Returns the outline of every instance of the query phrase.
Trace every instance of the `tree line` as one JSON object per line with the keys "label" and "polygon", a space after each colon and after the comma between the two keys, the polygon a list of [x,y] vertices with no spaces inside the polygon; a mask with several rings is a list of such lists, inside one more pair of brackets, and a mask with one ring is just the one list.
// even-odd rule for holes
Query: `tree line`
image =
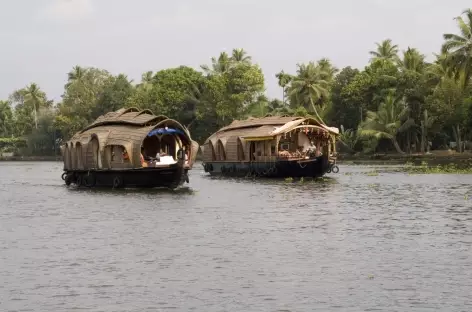
{"label": "tree line", "polygon": [[114,75],[103,69],[75,66],[69,73],[61,101],[54,104],[35,82],[15,91],[6,100],[0,101],[0,151],[19,151],[24,154],[45,155],[56,153],[61,142],[103,114],[124,107],[134,107],[151,110],[177,120],[189,128],[193,138],[202,143],[211,133],[237,119],[270,115],[294,115],[311,116],[321,122],[341,129],[340,141],[343,151],[368,153],[394,151],[399,153],[426,152],[430,149],[445,149],[452,141],[457,152],[462,152],[472,137],[472,10],[468,9],[456,18],[458,29],[457,34],[443,34],[444,41],[433,61],[428,63],[424,54],[412,47],[402,50],[388,38],[376,44],[368,64],[361,70],[349,66],[338,70],[328,58],[297,65],[294,75],[281,70],[276,76],[283,93],[282,99],[269,99],[265,94],[264,76],[261,69],[243,49],[234,49],[230,54],[223,52],[198,70],[185,66],[144,73],[137,84],[124,74]]}

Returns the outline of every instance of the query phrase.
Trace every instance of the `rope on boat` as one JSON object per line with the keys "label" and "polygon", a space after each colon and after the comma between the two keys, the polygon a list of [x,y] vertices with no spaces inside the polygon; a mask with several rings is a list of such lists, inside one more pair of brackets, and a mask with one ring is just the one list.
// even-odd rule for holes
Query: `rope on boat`
{"label": "rope on boat", "polygon": [[307,165],[306,163],[303,167],[302,165],[299,161],[298,163],[299,165],[302,169],[306,167]]}

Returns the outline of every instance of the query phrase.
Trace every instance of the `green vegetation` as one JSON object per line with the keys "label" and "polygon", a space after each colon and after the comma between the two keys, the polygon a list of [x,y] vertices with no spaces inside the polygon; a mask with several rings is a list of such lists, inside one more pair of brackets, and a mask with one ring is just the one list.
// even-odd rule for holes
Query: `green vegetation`
{"label": "green vegetation", "polygon": [[430,166],[425,162],[422,162],[420,166],[415,166],[410,164],[406,166],[407,171],[411,174],[472,174],[472,165],[470,164],[467,166],[458,166],[453,164]]}
{"label": "green vegetation", "polygon": [[371,60],[363,70],[346,67],[339,70],[327,58],[298,65],[295,73],[289,74],[282,69],[276,76],[283,91],[283,99],[269,99],[264,95],[265,85],[264,76],[261,69],[243,49],[234,49],[231,54],[223,52],[198,70],[185,66],[144,73],[139,83],[133,83],[124,73],[115,76],[102,69],[76,66],[69,72],[61,102],[53,103],[37,84],[32,83],[21,89],[13,91],[10,97],[0,102],[0,137],[7,138],[0,141],[0,149],[34,155],[51,155],[61,142],[102,114],[124,107],[134,106],[176,119],[188,127],[197,141],[201,142],[213,132],[235,119],[270,115],[311,115],[321,122],[341,128],[340,150],[349,153],[375,153],[393,151],[399,153],[425,153],[432,149],[445,149],[451,141],[456,142],[456,152],[463,153],[472,137],[472,10],[466,10],[457,20],[458,34],[443,34],[444,42],[433,62],[426,61],[426,57],[416,49],[408,47],[403,51],[389,39],[379,42],[371,53]]}

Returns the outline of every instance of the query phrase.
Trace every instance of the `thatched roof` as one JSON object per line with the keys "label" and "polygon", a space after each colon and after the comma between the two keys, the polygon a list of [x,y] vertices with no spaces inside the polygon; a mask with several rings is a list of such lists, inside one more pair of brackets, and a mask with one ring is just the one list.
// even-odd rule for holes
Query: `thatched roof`
{"label": "thatched roof", "polygon": [[99,117],[91,124],[75,134],[70,140],[63,142],[65,147],[72,147],[76,148],[79,145],[86,147],[94,138],[98,139],[100,152],[107,146],[114,145],[120,145],[125,147],[128,152],[131,162],[137,167],[141,166],[139,158],[141,145],[146,136],[154,129],[167,127],[177,129],[184,135],[181,139],[192,145],[198,144],[192,140],[188,129],[175,120],[162,115],[155,116],[150,110],[139,110],[135,108],[128,108],[108,113]]}
{"label": "thatched roof", "polygon": [[335,135],[339,135],[339,130],[334,127],[328,127],[321,124],[312,118],[298,117],[294,116],[290,117],[270,116],[272,117],[254,118],[251,117],[245,120],[235,120],[229,125],[222,128],[208,138],[205,142],[212,141],[213,145],[220,139],[236,136],[243,138],[271,137],[288,132],[292,130],[296,127],[305,124],[315,125],[320,129]]}
{"label": "thatched roof", "polygon": [[[154,115],[151,110],[146,109],[141,111],[138,109],[133,107],[131,108],[123,108],[119,110],[114,112],[110,112],[97,118],[94,122],[82,130],[81,133],[95,127],[106,125],[122,125],[145,126],[152,125],[164,120],[169,120],[169,118],[163,115]],[[179,124],[181,128],[186,130],[186,128]]]}

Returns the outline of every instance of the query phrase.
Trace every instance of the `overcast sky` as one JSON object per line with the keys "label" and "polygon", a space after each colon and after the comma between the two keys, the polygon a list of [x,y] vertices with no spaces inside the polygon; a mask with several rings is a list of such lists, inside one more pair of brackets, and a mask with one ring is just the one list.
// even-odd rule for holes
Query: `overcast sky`
{"label": "overcast sky", "polygon": [[59,101],[69,71],[74,65],[98,67],[109,70],[112,74],[124,73],[138,82],[142,72],[183,65],[198,67],[223,51],[230,51],[234,48],[244,48],[262,68],[266,77],[267,94],[272,97],[280,97],[281,91],[274,76],[278,71],[295,72],[297,63],[328,57],[340,68],[349,65],[361,68],[369,61],[368,51],[375,49],[375,43],[390,37],[403,50],[409,46],[418,48],[429,57],[439,50],[444,32],[457,32],[453,18],[472,5],[470,0],[441,1],[437,0],[336,0],[329,1],[309,0],[132,0],[0,0],[0,99],[6,99],[11,92],[32,82],[37,82],[50,98]]}

